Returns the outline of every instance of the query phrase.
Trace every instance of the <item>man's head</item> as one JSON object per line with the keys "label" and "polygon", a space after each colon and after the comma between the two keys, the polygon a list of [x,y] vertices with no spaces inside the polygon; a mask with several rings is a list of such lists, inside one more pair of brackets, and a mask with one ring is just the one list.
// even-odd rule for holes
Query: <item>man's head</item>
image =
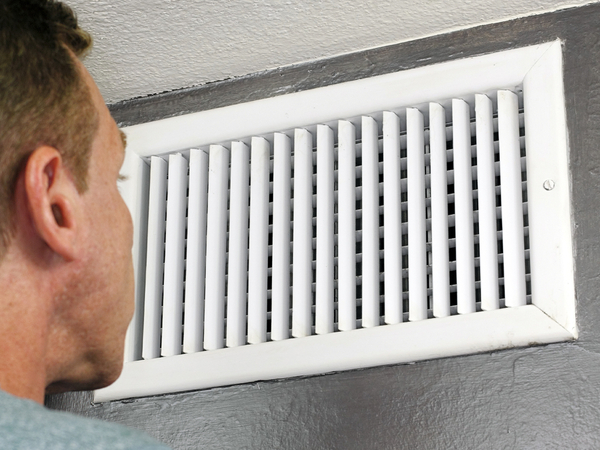
{"label": "man's head", "polygon": [[100,388],[115,380],[122,368],[124,336],[133,312],[132,227],[131,217],[116,187],[124,157],[124,138],[110,114],[95,83],[78,58],[90,44],[90,37],[79,29],[71,10],[52,0],[3,0],[0,4],[0,308],[0,345],[4,346],[0,366],[0,386],[11,393],[40,401],[44,392]]}
{"label": "man's head", "polygon": [[83,55],[91,45],[91,37],[78,27],[76,19],[71,10],[60,2],[41,0],[5,0],[0,3],[0,261],[4,255],[14,232],[14,190],[17,177],[29,155],[40,144],[51,145],[59,150],[65,164],[70,170],[80,191],[86,190],[86,178],[91,142],[97,127],[97,113],[92,104],[90,94],[73,57]]}

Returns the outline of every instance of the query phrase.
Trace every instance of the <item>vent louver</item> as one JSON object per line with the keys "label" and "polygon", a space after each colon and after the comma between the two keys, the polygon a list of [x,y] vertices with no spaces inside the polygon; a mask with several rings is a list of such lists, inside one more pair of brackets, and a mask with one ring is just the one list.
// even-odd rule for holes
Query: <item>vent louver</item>
{"label": "vent louver", "polygon": [[423,112],[413,108],[339,121],[337,131],[326,125],[316,125],[316,133],[305,128],[253,138],[224,145],[210,145],[208,151],[197,149],[150,159],[148,239],[142,357],[146,359],[326,333],[451,315],[451,306],[459,314],[498,309],[506,291],[508,306],[526,305],[526,258],[524,216],[526,209],[525,137],[516,93],[499,91],[496,112],[489,97],[476,94],[473,108],[461,98],[448,102],[452,120],[447,125],[445,108],[436,102]]}
{"label": "vent louver", "polygon": [[[275,118],[248,135],[212,133],[212,141],[189,146],[183,137],[172,152],[143,150],[131,165],[135,174],[129,202],[136,222],[137,310],[129,335],[124,375],[114,386],[97,392],[97,400],[170,392],[263,379],[311,374],[480,351],[512,343],[551,342],[575,337],[571,316],[560,324],[547,317],[543,308],[544,284],[541,264],[551,264],[535,244],[532,229],[543,214],[560,214],[560,210],[536,214],[533,199],[541,195],[536,164],[542,153],[537,136],[543,128],[528,109],[543,88],[521,77],[490,88],[483,81],[478,94],[456,90],[453,96],[390,101],[384,85],[377,109],[346,115],[360,108],[352,105],[307,123],[306,117],[290,118],[294,126]],[[507,54],[520,61],[527,58],[513,51],[497,57],[505,64]],[[556,309],[570,311],[570,296]],[[544,50],[529,48],[536,62]],[[565,248],[563,231],[557,238]],[[554,172],[553,181],[565,175]]]}

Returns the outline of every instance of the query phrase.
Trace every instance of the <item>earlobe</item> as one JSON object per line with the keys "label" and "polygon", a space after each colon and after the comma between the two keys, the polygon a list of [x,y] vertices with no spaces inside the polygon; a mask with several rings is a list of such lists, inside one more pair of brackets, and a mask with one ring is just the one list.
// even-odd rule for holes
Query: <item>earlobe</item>
{"label": "earlobe", "polygon": [[78,234],[80,217],[78,213],[80,205],[80,196],[72,179],[63,163],[62,158],[57,149],[49,146],[39,146],[29,157],[24,172],[24,185],[29,214],[36,233],[52,251],[67,261],[71,261],[77,258],[79,238]]}

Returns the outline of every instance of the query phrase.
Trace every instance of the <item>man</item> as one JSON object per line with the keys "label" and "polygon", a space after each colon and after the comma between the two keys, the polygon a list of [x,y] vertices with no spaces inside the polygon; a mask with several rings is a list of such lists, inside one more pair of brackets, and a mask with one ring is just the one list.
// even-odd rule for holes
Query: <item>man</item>
{"label": "man", "polygon": [[132,225],[128,211],[116,187],[124,155],[124,137],[111,117],[93,80],[78,59],[90,46],[91,38],[77,26],[77,21],[69,8],[53,0],[0,0],[0,449],[24,448],[151,449],[165,448],[145,436],[124,428],[47,410],[42,406],[45,393],[105,387],[116,379],[122,368],[124,336],[133,312]]}

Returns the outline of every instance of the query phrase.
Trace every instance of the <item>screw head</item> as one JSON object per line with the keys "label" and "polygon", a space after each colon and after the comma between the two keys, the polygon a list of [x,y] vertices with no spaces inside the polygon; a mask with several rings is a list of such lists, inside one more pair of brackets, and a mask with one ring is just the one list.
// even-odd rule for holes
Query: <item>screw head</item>
{"label": "screw head", "polygon": [[547,180],[545,180],[543,184],[543,188],[548,191],[549,191],[553,190],[555,186],[555,182],[553,180],[549,179]]}

